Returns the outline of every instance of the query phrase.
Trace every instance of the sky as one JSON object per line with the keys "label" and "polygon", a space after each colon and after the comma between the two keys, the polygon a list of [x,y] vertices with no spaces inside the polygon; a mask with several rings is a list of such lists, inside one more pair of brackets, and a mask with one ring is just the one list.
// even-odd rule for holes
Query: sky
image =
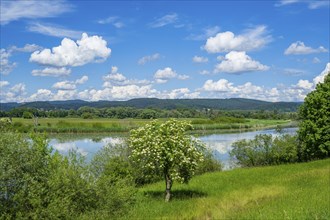
{"label": "sky", "polygon": [[246,98],[270,101],[302,101],[324,78],[330,69],[329,46],[329,0],[310,1],[296,0],[252,1],[103,1],[34,0],[14,1],[1,0],[0,17],[1,57],[0,102],[19,102],[80,99],[88,101],[109,100],[127,100],[135,98],[153,98],[170,99],[193,98]]}

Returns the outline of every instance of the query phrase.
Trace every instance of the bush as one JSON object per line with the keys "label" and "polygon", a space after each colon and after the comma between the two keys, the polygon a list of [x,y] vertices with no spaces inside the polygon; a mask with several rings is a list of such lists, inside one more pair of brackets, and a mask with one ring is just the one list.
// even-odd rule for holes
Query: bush
{"label": "bush", "polygon": [[94,160],[94,164],[98,164],[98,169],[92,166],[88,166],[82,156],[76,152],[72,151],[68,156],[63,156],[56,152],[52,152],[44,135],[39,135],[35,134],[31,135],[30,140],[14,132],[7,132],[0,135],[0,212],[1,218],[14,219],[76,219],[93,217],[107,219],[123,212],[128,206],[134,202],[134,198],[135,190],[132,178],[129,178],[125,164],[121,157],[111,156],[102,152],[98,154]]}
{"label": "bush", "polygon": [[250,140],[242,140],[238,141],[233,144],[233,148],[230,153],[230,156],[235,159],[236,159],[238,164],[244,167],[260,166],[281,164],[286,163],[292,163],[298,161],[297,150],[297,137],[285,134],[274,138],[270,135],[257,135],[254,139]]}

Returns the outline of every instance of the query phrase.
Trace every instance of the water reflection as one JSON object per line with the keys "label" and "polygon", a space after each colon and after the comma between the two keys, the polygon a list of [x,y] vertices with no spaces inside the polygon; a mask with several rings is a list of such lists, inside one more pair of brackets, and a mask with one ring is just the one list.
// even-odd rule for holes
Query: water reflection
{"label": "water reflection", "polygon": [[[120,136],[114,134],[113,136],[109,135],[72,136],[68,135],[63,135],[54,137],[50,139],[50,145],[61,153],[66,155],[71,150],[75,150],[80,153],[84,156],[86,156],[87,160],[90,160],[96,152],[106,145],[111,145],[122,144],[126,137],[122,135]],[[253,131],[237,133],[213,134],[206,135],[197,137],[214,151],[215,157],[224,163],[226,169],[230,169],[233,165],[230,160],[229,152],[231,149],[234,142],[238,140],[245,139],[253,139],[256,135],[261,134],[265,134],[280,135],[273,129],[269,130],[265,130]],[[287,128],[282,131],[284,133],[294,134],[297,130],[297,128]]]}

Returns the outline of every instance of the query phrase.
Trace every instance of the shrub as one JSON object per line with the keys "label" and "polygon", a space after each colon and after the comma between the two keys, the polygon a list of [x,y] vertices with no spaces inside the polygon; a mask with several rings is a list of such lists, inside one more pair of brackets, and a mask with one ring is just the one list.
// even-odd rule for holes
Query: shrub
{"label": "shrub", "polygon": [[230,153],[231,157],[237,160],[238,164],[244,167],[260,166],[271,165],[296,162],[298,160],[297,153],[297,137],[285,134],[274,138],[270,135],[257,135],[254,139],[250,140],[242,140],[238,141],[233,144],[233,148]]}

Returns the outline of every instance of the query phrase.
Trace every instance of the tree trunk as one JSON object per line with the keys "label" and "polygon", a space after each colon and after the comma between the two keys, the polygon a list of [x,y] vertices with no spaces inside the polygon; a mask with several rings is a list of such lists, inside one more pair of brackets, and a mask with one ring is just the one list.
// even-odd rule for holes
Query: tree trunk
{"label": "tree trunk", "polygon": [[172,185],[172,179],[168,176],[170,175],[165,174],[166,189],[165,194],[165,202],[169,202],[169,201],[171,197],[171,191],[170,193]]}

